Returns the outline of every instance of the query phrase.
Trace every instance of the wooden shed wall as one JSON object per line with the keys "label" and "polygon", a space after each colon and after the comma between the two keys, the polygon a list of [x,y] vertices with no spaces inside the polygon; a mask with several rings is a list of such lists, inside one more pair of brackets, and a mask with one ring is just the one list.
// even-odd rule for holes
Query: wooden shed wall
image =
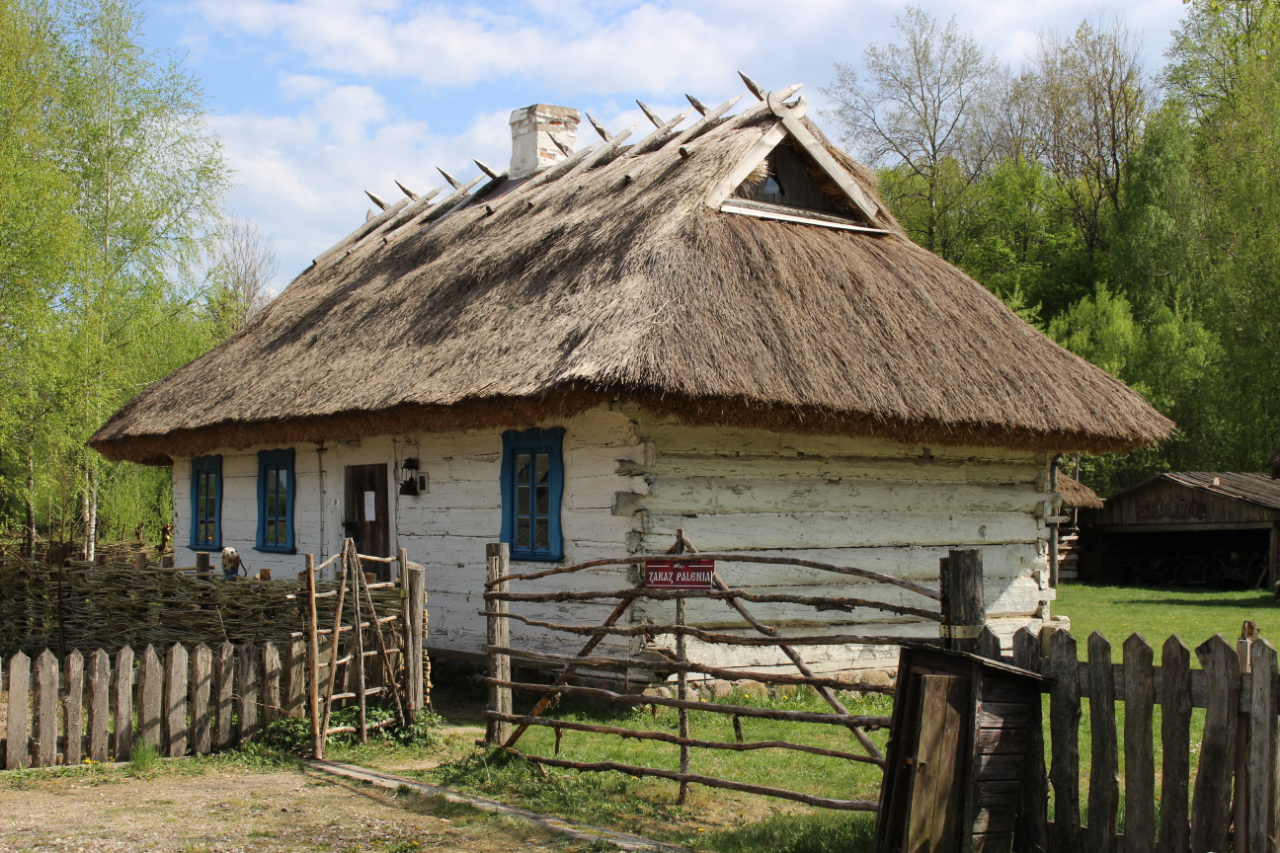
{"label": "wooden shed wall", "polygon": [[1093,511],[1092,522],[1101,525],[1157,525],[1265,523],[1280,520],[1280,511],[1219,495],[1164,479],[1157,479],[1139,488],[1108,500],[1102,510]]}

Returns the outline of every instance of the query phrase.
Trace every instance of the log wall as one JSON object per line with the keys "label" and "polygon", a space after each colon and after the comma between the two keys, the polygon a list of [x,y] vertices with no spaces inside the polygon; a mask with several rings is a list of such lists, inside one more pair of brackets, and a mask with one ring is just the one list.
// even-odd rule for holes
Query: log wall
{"label": "log wall", "polygon": [[[925,447],[870,439],[789,435],[760,430],[687,427],[628,404],[612,404],[563,422],[566,477],[562,522],[568,563],[667,549],[681,527],[700,550],[778,552],[871,569],[936,584],[939,560],[952,548],[979,548],[983,552],[992,627],[1006,636],[1033,617],[1053,594],[1047,583],[1047,455],[998,449]],[[240,549],[251,569],[271,567],[276,577],[296,575],[308,550],[322,559],[338,550],[342,535],[342,478],[345,465],[388,464],[393,548],[407,548],[424,567],[432,614],[429,647],[477,658],[486,635],[479,594],[485,571],[484,544],[496,540],[501,527],[501,430],[486,430],[330,443],[321,462],[314,445],[297,445],[297,555],[262,554],[252,550],[256,526],[256,450],[224,454],[223,543]],[[815,584],[841,585],[830,577],[794,568],[783,572],[757,567],[733,567],[732,585],[810,592]],[[177,562],[195,561],[184,545],[189,535],[189,460],[177,460],[175,471]],[[616,589],[632,582],[625,571],[613,567],[545,581],[546,588]],[[606,618],[608,604],[543,605],[530,618],[586,623]],[[876,632],[916,634],[926,627],[870,612],[832,615],[832,630],[864,618],[877,623]],[[399,464],[407,456],[416,457],[429,485],[418,498],[398,496]],[[691,608],[690,621],[715,627],[724,607]],[[550,649],[553,642],[513,627],[520,642]],[[761,617],[785,623],[789,615],[782,607]],[[910,592],[875,591],[915,605]]]}

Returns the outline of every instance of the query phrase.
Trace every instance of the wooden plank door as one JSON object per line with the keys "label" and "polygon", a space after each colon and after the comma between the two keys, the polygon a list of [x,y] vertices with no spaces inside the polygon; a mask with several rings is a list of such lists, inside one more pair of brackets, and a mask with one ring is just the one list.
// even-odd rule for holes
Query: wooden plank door
{"label": "wooden plank door", "polygon": [[[367,556],[381,557],[392,556],[391,551],[388,500],[388,472],[386,463],[370,465],[353,465],[345,467],[344,535],[355,540],[357,551]],[[380,581],[390,580],[390,564],[368,561],[363,564],[364,571],[375,574]]]}
{"label": "wooden plank door", "polygon": [[964,734],[964,719],[969,691],[968,680],[962,677],[942,675],[925,675],[921,678],[918,739],[911,760],[912,771],[910,803],[904,852],[909,853],[952,853],[958,849],[957,840],[963,789],[960,755]]}

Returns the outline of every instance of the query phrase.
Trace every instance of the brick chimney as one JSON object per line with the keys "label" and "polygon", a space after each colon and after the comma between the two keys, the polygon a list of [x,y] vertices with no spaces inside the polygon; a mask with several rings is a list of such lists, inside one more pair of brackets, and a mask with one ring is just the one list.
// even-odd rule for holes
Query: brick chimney
{"label": "brick chimney", "polygon": [[544,104],[536,104],[512,111],[510,119],[513,143],[510,175],[513,179],[523,177],[562,160],[567,156],[556,143],[553,138],[570,151],[575,149],[576,130],[580,122],[579,111],[569,108]]}

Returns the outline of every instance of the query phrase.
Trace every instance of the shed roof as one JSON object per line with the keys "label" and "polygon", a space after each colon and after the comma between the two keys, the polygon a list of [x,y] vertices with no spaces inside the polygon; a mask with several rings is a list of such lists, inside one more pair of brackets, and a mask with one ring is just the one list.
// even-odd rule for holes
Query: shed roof
{"label": "shed roof", "polygon": [[1157,475],[1112,496],[1109,501],[1114,502],[1122,496],[1138,491],[1156,481],[1165,480],[1231,499],[1243,501],[1272,509],[1280,509],[1280,481],[1274,480],[1266,473],[1200,472],[1170,472]]}
{"label": "shed roof", "polygon": [[1086,509],[1100,509],[1104,506],[1104,502],[1095,491],[1066,474],[1058,473],[1058,491],[1062,498],[1064,506],[1073,508]]}
{"label": "shed roof", "polygon": [[[879,199],[872,173],[827,141],[796,105],[774,94],[733,117],[720,107],[681,132],[668,123],[639,141],[623,133],[542,172],[516,180],[498,174],[468,195],[474,182],[434,202],[420,196],[389,207],[319,258],[246,327],[211,351],[144,390],[113,416],[89,441],[108,458],[158,463],[219,448],[444,429],[515,426],[574,413],[622,397],[694,424],[729,424],[798,432],[876,436],[905,441],[1043,450],[1121,451],[1161,439],[1173,426],[1135,391],[1047,339],[966,274],[910,241]],[[779,144],[791,146],[842,213],[826,224],[732,213],[717,201]]]}

